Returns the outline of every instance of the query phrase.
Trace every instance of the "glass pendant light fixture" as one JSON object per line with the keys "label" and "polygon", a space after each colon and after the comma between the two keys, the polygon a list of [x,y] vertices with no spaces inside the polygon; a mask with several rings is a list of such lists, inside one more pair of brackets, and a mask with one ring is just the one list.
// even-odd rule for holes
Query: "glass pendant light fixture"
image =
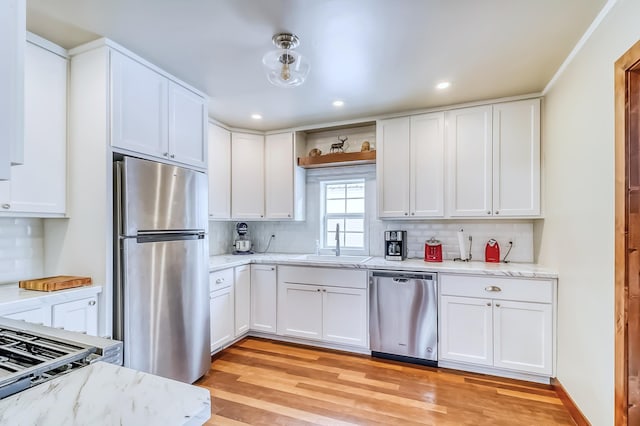
{"label": "glass pendant light fixture", "polygon": [[305,81],[310,69],[310,64],[306,58],[292,50],[299,45],[299,39],[296,35],[289,33],[281,33],[273,36],[272,43],[279,49],[268,52],[264,55],[262,61],[267,73],[268,80],[273,84],[280,87],[295,87],[300,85]]}

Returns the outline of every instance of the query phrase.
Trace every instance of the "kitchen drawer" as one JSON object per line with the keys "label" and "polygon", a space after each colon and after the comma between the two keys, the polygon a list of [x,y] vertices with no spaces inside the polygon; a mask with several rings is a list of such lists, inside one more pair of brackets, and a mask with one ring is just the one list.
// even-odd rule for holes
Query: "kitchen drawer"
{"label": "kitchen drawer", "polygon": [[355,288],[367,288],[367,274],[366,270],[345,269],[333,268],[309,267],[278,266],[278,281],[286,283],[303,284]]}
{"label": "kitchen drawer", "polygon": [[221,270],[219,271],[211,272],[209,278],[210,292],[229,287],[233,284],[234,280],[234,271],[233,267],[228,269]]}
{"label": "kitchen drawer", "polygon": [[449,275],[439,274],[440,286],[440,294],[445,295],[519,301],[545,303],[552,303],[553,299],[553,284],[551,280],[542,280],[511,278],[485,277],[480,277],[461,275]]}

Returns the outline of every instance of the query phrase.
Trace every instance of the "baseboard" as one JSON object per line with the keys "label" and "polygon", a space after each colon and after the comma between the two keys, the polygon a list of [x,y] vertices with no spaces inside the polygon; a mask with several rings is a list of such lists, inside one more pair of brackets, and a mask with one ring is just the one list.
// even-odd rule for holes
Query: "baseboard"
{"label": "baseboard", "polygon": [[559,398],[563,403],[569,412],[576,425],[581,426],[591,426],[591,424],[584,415],[578,407],[557,378],[553,378],[551,383]]}

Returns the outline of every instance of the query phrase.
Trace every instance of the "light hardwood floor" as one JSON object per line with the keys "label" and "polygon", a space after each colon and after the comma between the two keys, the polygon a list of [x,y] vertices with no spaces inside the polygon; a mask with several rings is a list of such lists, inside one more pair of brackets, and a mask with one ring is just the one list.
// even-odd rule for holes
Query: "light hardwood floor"
{"label": "light hardwood floor", "polygon": [[442,369],[437,369],[333,351],[248,337],[218,354],[213,361],[209,372],[195,384],[207,388],[211,392],[212,416],[208,424],[213,425],[457,425],[573,425],[572,420],[551,386]]}

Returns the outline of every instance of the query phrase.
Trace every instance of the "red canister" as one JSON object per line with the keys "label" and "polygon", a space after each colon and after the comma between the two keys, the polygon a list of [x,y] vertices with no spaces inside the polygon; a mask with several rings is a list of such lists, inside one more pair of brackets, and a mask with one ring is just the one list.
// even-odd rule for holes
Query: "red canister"
{"label": "red canister", "polygon": [[430,240],[425,241],[425,250],[424,261],[429,262],[442,262],[442,242],[432,237]]}

